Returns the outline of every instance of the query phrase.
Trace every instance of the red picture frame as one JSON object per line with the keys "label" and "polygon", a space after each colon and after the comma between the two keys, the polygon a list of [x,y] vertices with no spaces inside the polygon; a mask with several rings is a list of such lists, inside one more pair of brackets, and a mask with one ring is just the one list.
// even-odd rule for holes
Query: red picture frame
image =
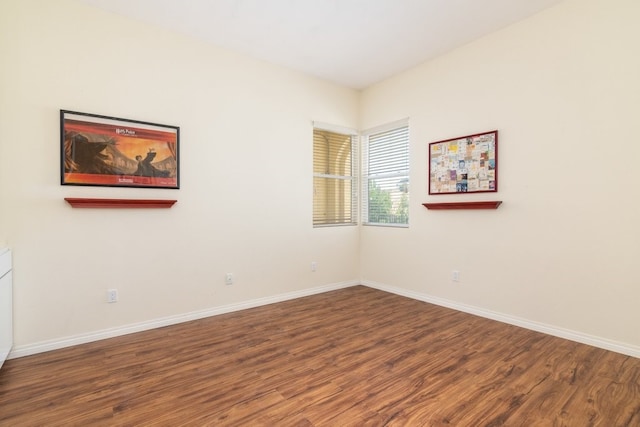
{"label": "red picture frame", "polygon": [[498,192],[498,130],[486,132],[433,142],[429,144],[429,195]]}

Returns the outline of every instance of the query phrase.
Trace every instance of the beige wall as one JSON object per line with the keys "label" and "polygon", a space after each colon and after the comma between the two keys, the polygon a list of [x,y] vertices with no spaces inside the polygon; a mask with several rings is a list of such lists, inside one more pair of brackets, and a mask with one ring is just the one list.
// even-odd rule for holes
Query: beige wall
{"label": "beige wall", "polygon": [[[126,326],[329,286],[352,283],[360,278],[366,283],[581,334],[640,350],[637,263],[640,235],[635,163],[640,156],[638,106],[640,99],[640,58],[636,53],[640,34],[640,4],[634,0],[571,0],[359,93],[88,7],[74,0],[2,0],[0,10],[0,240],[14,249],[15,337],[18,350],[67,339],[125,330]],[[365,129],[410,116],[411,142],[411,208],[409,228],[347,227],[312,229],[312,121]],[[181,187],[180,191],[59,186],[59,109],[69,109],[181,126]],[[427,196],[427,142],[495,129],[500,130],[499,194],[452,196]],[[69,208],[63,197],[163,198],[179,200],[170,210],[82,210]],[[505,202],[497,211],[433,212],[420,206],[427,201],[485,200],[497,198]],[[118,287],[121,301],[107,305],[106,288]],[[237,275],[234,286],[223,285],[226,271]],[[460,283],[449,281],[453,269],[460,270]],[[310,261],[318,261],[318,272],[310,272]]]}
{"label": "beige wall", "polygon": [[[37,344],[182,314],[357,280],[358,270],[358,228],[312,229],[312,120],[355,128],[358,122],[358,93],[294,72],[200,43],[188,38],[96,10],[72,0],[3,0],[0,4],[0,201],[0,239],[14,250],[15,319],[15,350]],[[60,186],[59,167],[59,109],[66,109],[181,126],[181,190]],[[64,197],[146,198],[177,199],[178,203],[169,210],[127,210],[73,209],[63,201]],[[106,289],[118,287],[120,300],[117,304],[106,304]],[[226,287],[224,273],[234,272],[237,283]],[[318,272],[311,273],[310,261],[318,262]]]}
{"label": "beige wall", "polygon": [[[363,227],[361,235],[361,278],[369,282],[427,296],[623,344],[640,351],[640,276],[637,269],[640,252],[640,203],[636,163],[640,156],[640,78],[638,43],[640,39],[640,3],[635,0],[568,0],[553,8],[365,90],[361,100],[362,129],[409,115],[411,132],[411,205],[409,230]],[[428,196],[428,142],[499,129],[499,193],[493,194]],[[505,201],[497,211],[427,211],[420,203],[495,199]],[[460,283],[450,282],[453,269],[460,271]]]}

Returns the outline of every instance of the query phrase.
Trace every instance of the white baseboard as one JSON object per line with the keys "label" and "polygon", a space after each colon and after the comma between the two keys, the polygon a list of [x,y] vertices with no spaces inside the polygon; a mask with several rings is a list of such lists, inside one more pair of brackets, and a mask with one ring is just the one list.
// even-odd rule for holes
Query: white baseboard
{"label": "white baseboard", "polygon": [[362,285],[395,294],[449,308],[459,311],[498,321],[554,336],[585,344],[623,354],[638,358],[640,358],[640,347],[578,332],[501,313],[453,301],[371,281],[361,280]]}
{"label": "white baseboard", "polygon": [[291,292],[203,310],[176,315],[128,325],[21,346],[15,346],[9,354],[9,359],[22,357],[44,352],[148,330],[213,316],[280,302],[353,286],[361,285],[471,314],[570,340],[634,357],[640,358],[640,347],[614,341],[554,326],[512,316],[473,306],[433,296],[367,280],[357,281],[358,280],[331,284],[304,290]]}
{"label": "white baseboard", "polygon": [[9,359],[22,357],[44,352],[129,334],[176,324],[208,317],[280,302],[353,286],[361,284],[358,280],[331,284],[313,288],[251,300],[233,304],[161,318],[143,322],[82,334],[20,346],[14,346],[9,355]]}

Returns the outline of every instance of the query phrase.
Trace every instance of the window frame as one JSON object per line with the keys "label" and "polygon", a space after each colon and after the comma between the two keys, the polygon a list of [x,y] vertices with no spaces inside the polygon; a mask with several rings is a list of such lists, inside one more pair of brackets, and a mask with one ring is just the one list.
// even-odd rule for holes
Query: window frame
{"label": "window frame", "polygon": [[[314,121],[312,123],[312,135],[315,140],[315,130],[329,132],[350,137],[351,164],[351,175],[337,175],[325,173],[316,173],[312,166],[313,176],[312,224],[314,228],[350,226],[354,226],[358,225],[359,213],[358,195],[359,191],[358,185],[359,181],[358,169],[359,161],[359,133],[356,129]],[[316,203],[315,194],[316,190],[315,186],[316,178],[339,180],[351,183],[350,212],[350,217],[348,221],[334,222],[336,221],[317,222],[315,218],[316,208]],[[312,159],[315,164],[315,152],[312,152]]]}
{"label": "window frame", "polygon": [[[360,220],[362,225],[371,226],[387,227],[408,228],[410,219],[410,160],[411,162],[410,132],[409,117],[379,126],[374,127],[361,132],[361,153],[360,180],[361,184],[360,207]],[[406,178],[407,193],[407,216],[406,223],[395,223],[373,222],[369,220],[369,182],[376,179],[393,178],[393,177]],[[406,168],[401,170],[373,175],[369,173],[370,137],[374,135],[403,129],[406,128]]]}

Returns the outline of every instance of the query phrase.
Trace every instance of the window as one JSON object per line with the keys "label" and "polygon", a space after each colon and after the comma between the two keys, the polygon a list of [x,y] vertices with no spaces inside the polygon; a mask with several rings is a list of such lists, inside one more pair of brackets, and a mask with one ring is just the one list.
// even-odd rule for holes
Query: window
{"label": "window", "polygon": [[373,225],[385,225],[408,226],[409,214],[409,134],[408,119],[364,132],[363,151],[362,216],[364,224]]}
{"label": "window", "polygon": [[356,199],[357,193],[354,170],[356,163],[356,149],[357,133],[348,129],[342,129],[328,125],[319,125],[314,122],[313,141],[313,226],[340,225],[354,225],[356,221]]}

